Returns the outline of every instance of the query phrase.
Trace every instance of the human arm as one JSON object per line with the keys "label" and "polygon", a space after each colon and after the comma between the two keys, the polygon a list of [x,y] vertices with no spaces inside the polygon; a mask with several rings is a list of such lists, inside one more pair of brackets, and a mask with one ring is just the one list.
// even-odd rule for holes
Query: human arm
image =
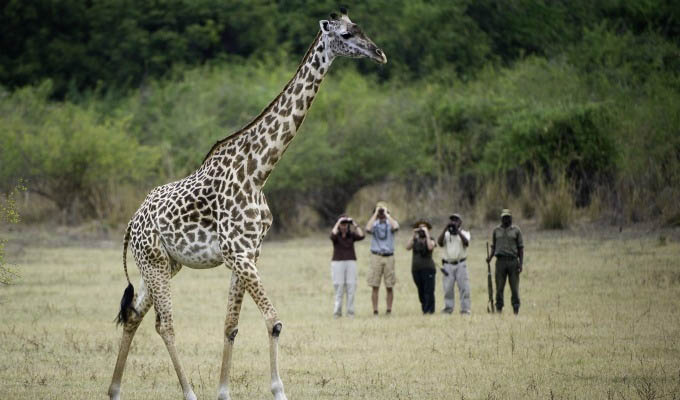
{"label": "human arm", "polygon": [[518,272],[522,273],[523,267],[524,250],[523,239],[522,234],[520,230],[518,230],[517,237],[518,257],[519,261]]}
{"label": "human arm", "polygon": [[367,233],[372,233],[372,229],[374,224],[377,217],[378,209],[374,210],[374,212],[372,216],[371,216],[366,224],[365,229]]}
{"label": "human arm", "polygon": [[459,236],[464,247],[468,247],[469,245],[469,232],[467,235],[463,233],[463,231],[459,229],[458,232],[458,236]]}
{"label": "human arm", "polygon": [[357,241],[361,240],[365,238],[365,236],[361,228],[357,225],[355,221],[352,221],[352,226],[354,227],[355,231],[355,240]]}
{"label": "human arm", "polygon": [[390,225],[393,232],[398,230],[399,229],[399,225],[397,221],[391,216],[388,210],[385,210],[386,219]]}
{"label": "human arm", "polygon": [[440,247],[443,247],[444,245],[445,234],[447,231],[448,227],[449,226],[445,227],[439,236],[437,242]]}
{"label": "human arm", "polygon": [[490,253],[487,258],[487,263],[491,261],[495,254],[495,246],[496,242],[495,235],[495,229],[492,233],[492,240],[490,249]]}
{"label": "human arm", "polygon": [[430,233],[426,226],[421,228],[422,229],[423,229],[425,233],[426,237],[426,241],[427,245],[429,251],[432,251],[436,245],[434,240],[430,235]]}
{"label": "human arm", "polygon": [[331,231],[331,233],[334,237],[335,236],[338,234],[339,230],[339,226],[342,220],[344,220],[344,217],[340,217],[336,222]]}

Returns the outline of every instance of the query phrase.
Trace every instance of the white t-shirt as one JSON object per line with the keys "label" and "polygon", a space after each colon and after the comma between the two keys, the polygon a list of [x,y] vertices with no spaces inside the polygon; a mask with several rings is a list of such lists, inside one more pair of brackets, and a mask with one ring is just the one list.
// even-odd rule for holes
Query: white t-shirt
{"label": "white t-shirt", "polygon": [[[449,231],[447,230],[444,237],[444,259],[450,261],[456,261],[466,257],[466,248],[463,243],[459,235],[451,235]],[[471,236],[469,231],[460,230],[461,234],[469,241]]]}

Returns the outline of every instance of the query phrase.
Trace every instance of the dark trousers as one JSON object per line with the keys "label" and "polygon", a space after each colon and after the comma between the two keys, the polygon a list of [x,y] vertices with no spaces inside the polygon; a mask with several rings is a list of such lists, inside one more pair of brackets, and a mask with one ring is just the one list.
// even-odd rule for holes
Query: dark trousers
{"label": "dark trousers", "polygon": [[435,288],[435,279],[436,269],[419,269],[412,271],[413,279],[418,291],[418,294],[421,305],[422,311],[425,314],[430,313],[434,313],[435,309],[435,298],[434,294]]}
{"label": "dark trousers", "polygon": [[504,304],[504,290],[506,279],[509,280],[511,292],[511,301],[513,308],[513,310],[518,311],[520,306],[519,285],[520,275],[518,271],[519,265],[518,259],[513,257],[497,257],[496,260],[495,274],[496,292],[496,309],[499,310],[503,308]]}

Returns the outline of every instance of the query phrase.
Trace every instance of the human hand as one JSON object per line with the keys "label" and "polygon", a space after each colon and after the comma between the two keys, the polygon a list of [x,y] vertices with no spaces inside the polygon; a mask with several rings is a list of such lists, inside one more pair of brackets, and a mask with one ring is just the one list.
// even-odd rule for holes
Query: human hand
{"label": "human hand", "polygon": [[521,273],[523,270],[523,266],[521,262],[518,266],[518,273]]}

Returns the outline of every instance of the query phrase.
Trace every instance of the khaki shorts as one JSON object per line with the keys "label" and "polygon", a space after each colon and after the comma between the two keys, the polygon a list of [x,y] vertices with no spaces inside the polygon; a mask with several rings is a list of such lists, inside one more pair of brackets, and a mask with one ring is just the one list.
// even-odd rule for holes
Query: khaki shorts
{"label": "khaki shorts", "polygon": [[370,258],[370,263],[371,265],[367,280],[368,285],[372,287],[380,287],[382,276],[384,279],[385,287],[392,288],[396,284],[395,265],[394,255],[385,257],[371,253]]}

